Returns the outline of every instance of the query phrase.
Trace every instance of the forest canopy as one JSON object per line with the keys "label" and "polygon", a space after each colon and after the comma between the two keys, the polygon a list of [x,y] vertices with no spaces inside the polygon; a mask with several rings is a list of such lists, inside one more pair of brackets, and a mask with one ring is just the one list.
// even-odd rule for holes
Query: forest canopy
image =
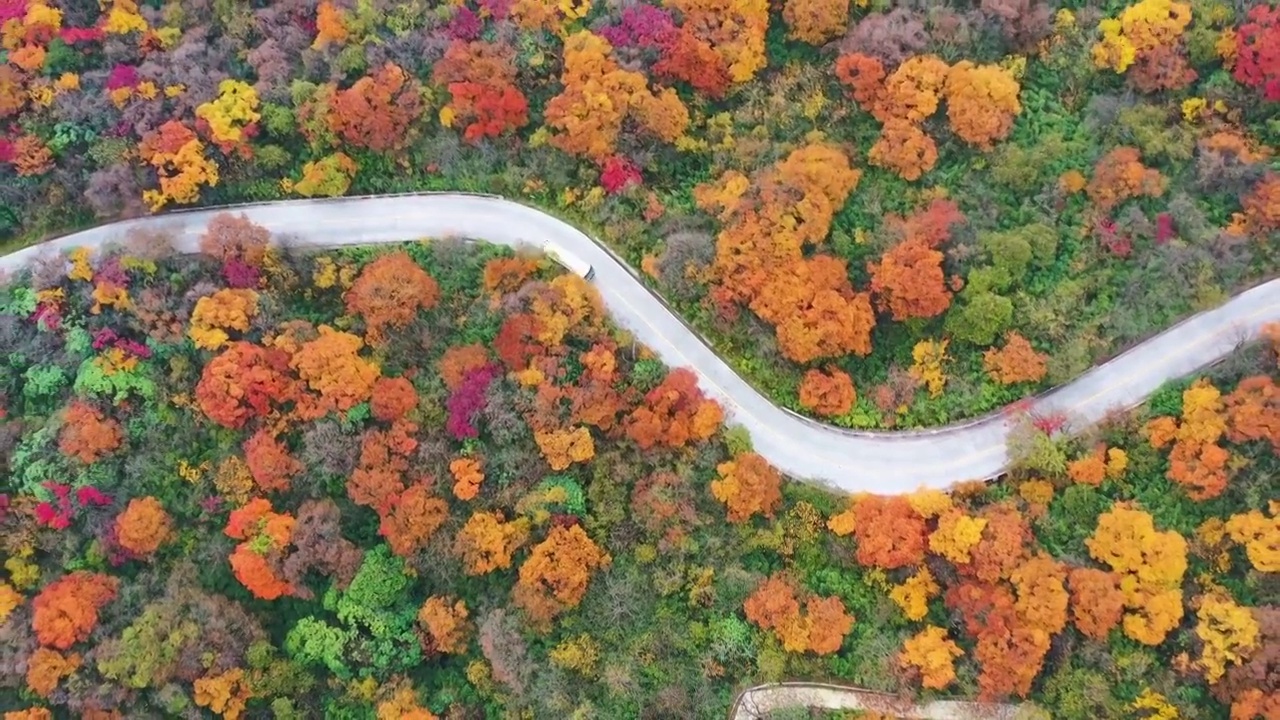
{"label": "forest canopy", "polygon": [[[1014,437],[1015,463],[1004,481],[894,496],[840,495],[783,477],[701,391],[691,370],[667,368],[610,321],[593,285],[543,259],[486,245],[442,240],[320,253],[293,251],[241,216],[222,215],[210,222],[196,255],[172,255],[165,234],[136,232],[99,257],[80,249],[41,261],[0,288],[0,507],[0,710],[6,717],[240,717],[467,718],[576,713],[585,717],[700,717],[721,713],[744,686],[796,678],[837,682],[900,694],[1033,701],[1057,718],[1119,717],[1146,710],[1203,717],[1271,718],[1280,699],[1273,672],[1280,510],[1273,481],[1280,464],[1280,345],[1249,348],[1218,373],[1164,389],[1144,408],[1071,440],[1054,434],[1055,418],[1029,419]],[[813,381],[824,402],[842,401],[838,379]]]}
{"label": "forest canopy", "polygon": [[[1280,7],[1220,0],[992,0],[938,3],[909,0],[645,0],[641,2],[286,0],[260,6],[187,0],[76,2],[69,0],[9,0],[0,6],[0,247],[15,247],[83,224],[186,206],[421,190],[479,191],[523,199],[593,231],[637,268],[744,376],[780,405],[845,427],[892,428],[939,425],[980,415],[1063,382],[1184,318],[1274,274],[1280,218],[1280,179],[1273,150],[1280,140]],[[814,372],[849,378],[839,397],[818,401]]]}

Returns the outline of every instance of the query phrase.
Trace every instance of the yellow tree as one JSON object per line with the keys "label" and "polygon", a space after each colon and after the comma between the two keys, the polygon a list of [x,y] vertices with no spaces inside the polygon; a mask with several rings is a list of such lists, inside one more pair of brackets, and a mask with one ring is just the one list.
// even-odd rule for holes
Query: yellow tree
{"label": "yellow tree", "polygon": [[737,455],[733,460],[722,463],[717,466],[719,478],[711,482],[711,494],[727,506],[729,522],[742,522],[757,514],[772,517],[775,510],[781,503],[781,475],[763,457],[753,452]]}
{"label": "yellow tree", "polygon": [[943,689],[955,680],[954,661],[964,654],[957,644],[948,637],[945,628],[929,625],[914,636],[906,640],[898,659],[899,664],[905,669],[913,670],[919,673],[923,687],[931,689]]}
{"label": "yellow tree", "polygon": [[544,540],[533,548],[519,571],[519,578],[513,594],[513,601],[528,615],[534,626],[544,631],[549,630],[553,619],[564,612],[577,606],[586,592],[592,571],[611,565],[611,557],[596,545],[579,524],[567,527],[557,525],[553,527]]}
{"label": "yellow tree", "polygon": [[1150,514],[1119,503],[1109,511],[1099,516],[1097,528],[1086,544],[1092,557],[1120,574],[1120,588],[1124,595],[1126,611],[1122,621],[1125,634],[1141,643],[1154,646],[1160,644],[1179,623],[1183,615],[1181,582],[1187,568],[1187,542],[1175,531],[1157,531]]}
{"label": "yellow tree", "polygon": [[1215,593],[1200,598],[1195,631],[1203,646],[1199,664],[1204,672],[1206,681],[1213,685],[1225,674],[1227,664],[1241,665],[1259,646],[1261,632],[1259,624],[1250,610],[1237,604],[1225,594]]}

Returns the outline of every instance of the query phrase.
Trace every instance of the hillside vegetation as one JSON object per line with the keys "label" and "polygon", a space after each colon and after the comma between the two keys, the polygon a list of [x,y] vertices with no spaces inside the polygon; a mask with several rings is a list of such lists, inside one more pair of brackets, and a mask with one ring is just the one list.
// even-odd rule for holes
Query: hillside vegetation
{"label": "hillside vegetation", "polygon": [[122,248],[95,259],[82,249],[40,264],[0,288],[0,698],[4,720],[79,718],[719,718],[741,687],[785,679],[826,680],[911,695],[1033,699],[1054,718],[1273,718],[1280,709],[1277,680],[1280,412],[1276,347],[1250,348],[1216,375],[1162,390],[1147,407],[1077,440],[1052,439],[1044,422],[1018,433],[1018,466],[1004,482],[894,497],[841,497],[783,478],[698,390],[689,370],[666,368],[609,323],[594,287],[541,261],[484,245],[444,241],[306,255],[268,246],[269,232],[226,213],[210,223],[196,256],[172,256],[163,235],[134,233]]}
{"label": "hillside vegetation", "polygon": [[477,190],[527,199],[595,231],[638,268],[743,374],[779,403],[845,427],[933,426],[978,415],[1056,384],[1274,272],[1280,219],[1280,182],[1272,150],[1280,139],[1280,10],[1267,4],[1196,0],[960,0],[944,3],[915,0],[451,0],[286,0],[261,4],[197,0],[6,0],[0,4],[0,231],[13,247],[78,224],[183,206],[426,189]]}

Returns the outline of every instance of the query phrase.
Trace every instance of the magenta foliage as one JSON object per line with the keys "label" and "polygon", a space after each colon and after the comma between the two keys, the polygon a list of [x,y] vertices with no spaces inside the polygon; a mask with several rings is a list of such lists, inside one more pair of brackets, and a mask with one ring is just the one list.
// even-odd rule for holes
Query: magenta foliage
{"label": "magenta foliage", "polygon": [[499,367],[493,363],[469,371],[457,389],[451,394],[446,403],[448,414],[446,429],[458,440],[477,438],[479,433],[473,422],[484,405],[486,393],[490,384],[499,374]]}
{"label": "magenta foliage", "polygon": [[450,37],[461,40],[470,41],[477,39],[480,35],[482,28],[481,20],[474,11],[464,6],[459,7],[446,28]]}
{"label": "magenta foliage", "polygon": [[118,258],[114,257],[109,257],[100,263],[94,273],[94,282],[104,281],[108,282],[119,287],[129,287],[129,279],[128,274],[121,264]]}
{"label": "magenta foliage", "polygon": [[0,0],[0,25],[4,25],[9,19],[16,19],[20,21],[24,16],[26,12],[26,0]]}
{"label": "magenta foliage", "polygon": [[261,275],[259,269],[243,262],[237,258],[228,258],[225,262],[222,269],[222,276],[231,288],[254,288],[258,287]]}
{"label": "magenta foliage", "polygon": [[40,328],[46,331],[56,331],[60,328],[62,319],[61,310],[56,302],[45,301],[38,304],[36,309],[32,314],[29,319],[33,322]]}
{"label": "magenta foliage", "polygon": [[1156,219],[1156,233],[1155,242],[1159,245],[1163,245],[1173,238],[1176,234],[1175,226],[1172,216],[1167,213],[1159,213]]}
{"label": "magenta foliage", "polygon": [[151,349],[136,341],[120,337],[113,329],[107,328],[99,331],[95,334],[92,345],[94,349],[99,351],[109,347],[117,348],[133,356],[144,360],[151,357]]}
{"label": "magenta foliage", "polygon": [[124,64],[117,64],[112,70],[107,79],[105,86],[108,91],[123,88],[134,88],[139,82],[139,77],[136,69],[132,66]]}
{"label": "magenta foliage", "polygon": [[54,500],[39,503],[35,510],[37,519],[40,523],[59,530],[69,527],[74,518],[77,507],[82,508],[92,506],[105,506],[111,504],[111,498],[91,486],[83,486],[75,492],[75,506],[72,502],[71,486],[47,481],[41,485],[53,495]]}
{"label": "magenta foliage", "polygon": [[105,36],[105,32],[98,28],[79,28],[70,27],[62,28],[59,32],[60,39],[69,45],[73,45],[82,42],[92,42],[101,41]]}
{"label": "magenta foliage", "polygon": [[56,530],[63,530],[69,528],[76,516],[77,507],[99,507],[111,504],[111,498],[92,486],[85,486],[76,490],[76,505],[72,505],[72,487],[60,483],[46,482],[41,485],[54,496],[54,500],[42,502],[36,506],[36,518],[40,523]]}
{"label": "magenta foliage", "polygon": [[1066,426],[1067,417],[1059,412],[1047,415],[1041,416],[1033,416],[1032,423],[1034,427],[1047,435],[1053,435]]}
{"label": "magenta foliage", "polygon": [[111,498],[95,488],[91,486],[82,486],[76,490],[76,499],[78,504],[83,507],[91,506],[105,506],[111,504]]}
{"label": "magenta foliage", "polygon": [[650,49],[661,48],[671,41],[676,32],[676,25],[670,12],[651,5],[631,5],[624,11],[618,24],[604,28],[599,33],[615,47],[639,47]]}
{"label": "magenta foliage", "polygon": [[608,194],[617,194],[622,192],[633,185],[640,185],[643,181],[639,168],[626,157],[615,155],[608,158],[603,162],[600,183]]}
{"label": "magenta foliage", "polygon": [[0,138],[0,163],[8,163],[12,161],[15,155],[14,146],[13,142],[6,138]]}
{"label": "magenta foliage", "polygon": [[1120,233],[1114,222],[1108,219],[1102,219],[1096,227],[1096,233],[1101,244],[1116,257],[1126,258],[1132,253],[1132,242],[1130,238]]}

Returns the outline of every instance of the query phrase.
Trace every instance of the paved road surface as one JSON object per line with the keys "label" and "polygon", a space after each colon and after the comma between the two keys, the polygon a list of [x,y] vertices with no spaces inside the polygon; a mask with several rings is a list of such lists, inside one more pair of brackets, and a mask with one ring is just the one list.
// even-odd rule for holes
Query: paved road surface
{"label": "paved road surface", "polygon": [[[943,488],[960,481],[995,478],[1008,463],[1006,439],[1012,419],[1005,413],[932,430],[886,432],[848,431],[813,422],[774,405],[741,378],[705,344],[662,301],[639,282],[631,268],[590,237],[570,225],[539,210],[496,197],[455,194],[434,194],[269,203],[233,207],[278,235],[294,235],[303,243],[325,246],[369,244],[454,235],[506,245],[549,241],[590,262],[595,268],[595,281],[616,322],[629,330],[670,366],[687,366],[697,372],[702,389],[724,405],[727,415],[749,431],[756,450],[787,474],[849,491],[901,493],[923,486]],[[1104,416],[1111,409],[1136,405],[1162,384],[1218,360],[1269,322],[1280,320],[1280,283],[1278,279],[1240,294],[1221,307],[1196,316],[1038,399],[1032,410],[1038,414],[1067,413],[1079,428]],[[44,251],[79,246],[96,247],[121,237],[131,227],[171,226],[179,238],[179,250],[191,250],[215,209],[179,213],[121,222],[80,232],[0,258],[0,271],[16,269]]]}
{"label": "paved road surface", "polygon": [[1044,712],[1038,712],[1034,704],[999,704],[954,700],[917,701],[888,694],[829,684],[800,682],[784,682],[749,688],[738,696],[729,712],[729,720],[761,720],[784,709],[817,707],[835,710],[852,710],[878,714],[888,717],[917,720],[1032,720],[1049,717]]}

